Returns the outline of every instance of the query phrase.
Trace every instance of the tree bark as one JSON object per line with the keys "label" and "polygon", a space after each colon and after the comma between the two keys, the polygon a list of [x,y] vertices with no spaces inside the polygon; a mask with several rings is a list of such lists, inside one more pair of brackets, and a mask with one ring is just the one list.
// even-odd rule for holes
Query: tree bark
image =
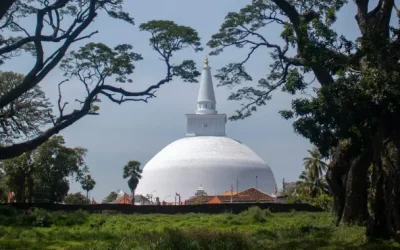
{"label": "tree bark", "polygon": [[399,213],[400,209],[399,204],[399,187],[400,183],[399,174],[400,174],[399,167],[400,162],[399,131],[398,130],[399,124],[396,114],[389,117],[381,116],[379,123],[376,136],[374,139],[374,166],[373,181],[372,183],[375,194],[371,203],[371,207],[372,213],[368,225],[366,234],[370,238],[391,238],[400,228],[400,224]]}
{"label": "tree bark", "polygon": [[342,168],[333,166],[329,168],[326,174],[326,179],[330,188],[331,193],[332,193],[334,203],[333,207],[334,209],[334,213],[336,217],[336,225],[338,226],[342,216],[344,207],[345,205],[345,188],[346,188],[344,184],[346,183],[345,179],[347,178],[347,174]]}
{"label": "tree bark", "polygon": [[27,193],[28,197],[28,202],[31,203],[33,202],[33,180],[31,176],[29,176],[27,180],[27,183],[28,187],[27,185],[28,193],[27,191],[28,195]]}
{"label": "tree bark", "polygon": [[345,198],[343,213],[341,217],[341,224],[361,224],[365,223],[368,217],[367,201],[368,197],[368,179],[367,175],[368,173],[368,169],[370,165],[372,160],[372,156],[370,150],[367,150],[352,160],[349,171],[347,175]]}
{"label": "tree bark", "polygon": [[3,18],[8,11],[11,7],[17,0],[1,0],[0,3],[0,20],[3,19]]}

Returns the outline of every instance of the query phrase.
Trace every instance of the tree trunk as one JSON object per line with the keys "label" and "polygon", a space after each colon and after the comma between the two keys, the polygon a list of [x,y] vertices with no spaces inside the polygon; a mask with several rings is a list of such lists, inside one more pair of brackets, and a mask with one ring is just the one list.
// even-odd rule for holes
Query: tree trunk
{"label": "tree trunk", "polygon": [[399,213],[400,209],[399,205],[400,179],[400,172],[399,168],[400,160],[399,126],[400,124],[395,114],[389,119],[382,117],[380,120],[378,128],[378,132],[374,141],[374,169],[372,186],[375,193],[371,206],[372,214],[369,221],[367,229],[367,236],[370,238],[391,238],[396,232],[400,230],[400,219]]}
{"label": "tree trunk", "polygon": [[334,213],[336,217],[336,225],[338,226],[341,220],[345,203],[346,184],[347,180],[347,174],[350,167],[348,159],[347,161],[348,155],[349,147],[344,144],[345,143],[340,143],[336,149],[332,157],[332,160],[330,164],[325,177],[328,184],[333,197],[334,205]]}
{"label": "tree trunk", "polygon": [[344,208],[343,209],[343,213],[341,216],[341,224],[360,224],[365,223],[368,217],[367,198],[368,200],[368,177],[367,179],[368,169],[372,160],[371,152],[368,149],[357,157],[352,160],[347,176]]}
{"label": "tree trunk", "polygon": [[1,21],[7,12],[11,7],[17,0],[1,0],[0,3],[0,19]]}
{"label": "tree trunk", "polygon": [[347,176],[343,176],[341,169],[338,167],[332,167],[330,168],[329,168],[326,174],[326,179],[330,188],[333,197],[334,205],[333,204],[334,213],[336,217],[336,225],[338,225],[341,219],[345,203],[345,187],[343,179],[348,177]]}
{"label": "tree trunk", "polygon": [[33,203],[33,179],[30,177],[28,177],[27,182],[27,189],[28,201],[29,203]]}

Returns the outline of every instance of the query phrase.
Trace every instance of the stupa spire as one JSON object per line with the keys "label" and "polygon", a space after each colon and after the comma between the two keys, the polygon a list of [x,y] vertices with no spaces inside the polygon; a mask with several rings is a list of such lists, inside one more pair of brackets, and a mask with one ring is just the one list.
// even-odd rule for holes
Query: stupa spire
{"label": "stupa spire", "polygon": [[204,64],[200,82],[200,86],[198,95],[197,104],[197,109],[196,114],[217,114],[216,107],[216,103],[215,96],[212,79],[208,58],[206,57]]}

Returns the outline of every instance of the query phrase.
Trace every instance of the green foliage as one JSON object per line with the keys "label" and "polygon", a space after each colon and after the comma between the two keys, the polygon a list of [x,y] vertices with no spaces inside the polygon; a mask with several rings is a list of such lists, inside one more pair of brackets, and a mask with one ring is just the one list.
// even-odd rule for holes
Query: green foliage
{"label": "green foliage", "polygon": [[81,181],[82,189],[86,191],[87,193],[87,198],[89,199],[88,195],[89,191],[91,191],[94,187],[96,184],[96,183],[94,179],[92,179],[91,175],[87,175],[85,176],[81,179]]}
{"label": "green foliage", "polygon": [[306,192],[301,192],[301,191],[297,193],[298,194],[288,196],[286,201],[288,204],[292,204],[298,202],[296,201],[301,201],[320,208],[324,210],[325,211],[332,211],[333,207],[333,199],[331,195],[325,194],[324,193],[316,195],[315,197],[310,196],[310,194]]}
{"label": "green foliage", "polygon": [[331,211],[333,206],[333,199],[329,190],[328,185],[325,180],[324,176],[326,172],[327,168],[327,164],[323,160],[323,159],[317,148],[313,148],[312,150],[308,150],[309,155],[311,156],[303,158],[303,165],[305,169],[299,177],[300,180],[295,184],[294,189],[286,193],[287,197],[287,203],[295,203],[299,201],[308,203],[314,206],[319,207],[327,211]]}
{"label": "green foliage", "polygon": [[307,150],[311,157],[307,157],[303,158],[303,165],[305,169],[309,172],[309,176],[313,179],[317,180],[323,177],[327,169],[327,164],[324,162],[322,157],[318,150],[319,149],[314,148],[311,150]]}
{"label": "green foliage", "polygon": [[87,77],[80,79],[85,79],[86,82],[93,81],[97,85],[102,84],[104,80],[114,75],[116,82],[124,83],[133,81],[127,77],[134,72],[133,71],[135,67],[133,62],[142,60],[143,59],[141,55],[130,51],[133,47],[127,44],[122,44],[117,46],[112,49],[102,43],[89,43],[82,47],[77,51],[71,51],[69,55],[64,58],[60,66],[66,77]]}
{"label": "green foliage", "polygon": [[[83,1],[67,0],[50,2],[46,1],[28,0],[26,1],[16,1],[12,6],[2,18],[0,41],[0,65],[6,60],[12,59],[18,56],[23,52],[31,54],[36,59],[28,73],[24,76],[12,77],[16,87],[0,90],[0,138],[2,142],[0,149],[0,159],[9,159],[36,148],[51,137],[87,115],[99,115],[101,96],[113,102],[120,104],[127,101],[134,101],[146,102],[151,98],[156,97],[155,92],[160,87],[176,78],[180,78],[185,82],[196,82],[200,72],[196,70],[195,63],[191,60],[183,60],[179,62],[173,62],[172,58],[175,53],[184,49],[190,48],[197,52],[202,50],[200,40],[197,31],[189,27],[177,24],[171,21],[159,20],[154,20],[140,25],[140,30],[150,33],[150,46],[161,56],[166,68],[166,75],[144,90],[136,92],[132,92],[118,86],[114,86],[108,82],[133,83],[131,76],[135,68],[135,62],[142,60],[142,55],[132,52],[133,45],[121,44],[111,48],[105,44],[91,42],[74,51],[68,53],[70,46],[74,43],[91,37],[99,32],[84,33],[90,25],[102,12],[113,18],[121,20],[133,25],[135,20],[123,9],[124,0],[93,0]],[[51,108],[37,86],[58,64],[61,68],[66,78],[59,83],[58,117],[51,117]],[[82,84],[85,95],[72,99],[80,104],[80,108],[66,112],[67,101],[63,100],[62,86],[70,80],[77,80]],[[13,113],[12,106],[19,102],[27,96],[32,96],[32,92],[39,95],[34,98],[35,104],[20,110],[20,114],[25,113],[24,117],[17,116]],[[37,21],[33,28],[24,26],[25,23],[31,23],[32,19]],[[45,131],[38,129],[51,122],[51,126],[45,127]],[[17,139],[24,139],[17,144],[11,145]],[[47,48],[54,48],[49,54]]]}
{"label": "green foliage", "polygon": [[81,210],[77,210],[79,211],[69,212],[68,213],[62,212],[58,212],[50,213],[51,221],[52,225],[59,226],[69,226],[82,225],[86,223],[89,217],[88,213]]}
{"label": "green foliage", "polygon": [[[41,126],[46,125],[51,122],[52,115],[52,106],[50,102],[46,97],[44,93],[38,85],[23,94],[0,110],[0,140],[2,145],[7,145],[19,139],[26,139],[32,136],[39,135]],[[0,98],[11,90],[17,87],[19,83],[23,81],[24,75],[12,72],[4,72],[0,71]]]}
{"label": "green foliage", "polygon": [[[77,30],[84,31],[89,25],[91,20],[94,20],[101,12],[106,13],[110,18],[118,19],[131,24],[134,24],[133,18],[128,13],[123,10],[123,0],[101,0],[78,2],[70,0],[65,1],[61,4],[56,4],[35,0],[25,0],[23,1],[16,1],[2,21],[3,25],[2,28],[8,32],[2,32],[0,50],[2,57],[2,61],[18,56],[23,52],[28,52],[36,57],[37,53],[34,42],[35,28],[38,25],[43,25],[43,30],[50,30],[55,32],[52,35],[42,34],[42,30],[38,30],[38,36],[41,45],[48,43],[56,44],[61,41],[61,48],[67,47],[76,40],[76,36],[70,37]],[[37,23],[33,23],[34,26],[24,27],[27,22],[32,24],[32,20],[37,20]],[[59,28],[65,31],[59,33]],[[58,17],[57,22],[54,16]],[[81,37],[79,40],[85,39]]]}
{"label": "green foliage", "polygon": [[128,186],[133,194],[141,178],[142,170],[140,167],[140,162],[136,161],[130,161],[124,166],[123,173],[123,177],[124,179],[129,178],[128,181]]}
{"label": "green foliage", "polygon": [[334,225],[334,220],[329,213],[307,213],[303,212],[289,213],[277,213],[263,223],[256,223],[244,213],[236,215],[232,214],[220,214],[216,215],[198,214],[168,215],[155,214],[147,215],[110,215],[98,214],[88,215],[84,213],[80,215],[86,219],[68,227],[59,216],[70,217],[70,221],[79,220],[79,216],[72,213],[58,212],[56,213],[48,213],[52,222],[51,227],[38,227],[31,224],[6,226],[0,225],[1,237],[0,248],[11,249],[19,248],[30,249],[62,248],[75,249],[147,249],[180,249],[191,250],[206,249],[210,250],[257,249],[387,249],[399,248],[399,244],[394,241],[365,242],[362,237],[365,228],[357,226],[343,227],[339,228]]}
{"label": "green foliage", "polygon": [[9,217],[14,216],[18,215],[17,214],[17,212],[15,208],[11,206],[7,205],[8,206],[0,206],[0,215]]}
{"label": "green foliage", "polygon": [[62,61],[60,66],[66,77],[78,79],[85,87],[87,94],[84,100],[80,102],[82,106],[80,111],[83,115],[90,114],[98,114],[100,107],[98,104],[101,100],[100,96],[104,96],[113,102],[120,104],[127,101],[141,101],[146,102],[150,98],[155,98],[154,92],[164,84],[171,81],[175,77],[180,78],[185,82],[197,82],[197,77],[201,74],[196,70],[195,63],[191,60],[184,60],[176,65],[172,61],[173,54],[179,51],[189,47],[193,48],[195,52],[202,50],[200,46],[200,39],[197,32],[193,29],[189,27],[178,25],[171,21],[166,21],[158,20],[140,24],[140,30],[151,33],[150,44],[152,47],[162,58],[166,66],[166,76],[156,83],[148,87],[146,90],[138,92],[131,92],[119,87],[109,84],[110,78],[115,78],[115,81],[121,83],[132,83],[131,75],[133,74],[135,67],[134,63],[143,59],[142,55],[132,52],[133,46],[126,44],[121,44],[111,48],[102,43],[90,43],[82,47],[77,51],[70,52]]}
{"label": "green foliage", "polygon": [[161,54],[166,58],[172,56],[172,53],[180,50],[189,46],[193,47],[197,51],[202,51],[200,40],[198,34],[195,30],[190,27],[177,25],[173,21],[159,20],[152,20],[139,26],[140,30],[150,32],[152,36],[150,39],[150,44],[153,48],[162,52]]}
{"label": "green foliage", "polygon": [[18,157],[4,161],[2,167],[10,189],[16,193],[16,198],[18,202],[26,202],[27,198],[30,201],[34,200],[38,201],[42,200],[53,202],[61,202],[63,198],[67,195],[69,188],[69,184],[68,177],[73,176],[79,181],[83,175],[88,169],[84,161],[84,157],[87,150],[82,148],[70,148],[65,146],[65,142],[62,136],[54,136],[35,150],[24,154]]}
{"label": "green foliage", "polygon": [[33,226],[40,227],[49,227],[51,224],[51,218],[49,214],[46,210],[37,208],[35,208],[32,213],[32,217],[36,218],[35,219],[33,222]]}
{"label": "green foliage", "polygon": [[75,193],[71,193],[66,196],[63,200],[64,203],[67,204],[77,205],[80,204],[88,204],[89,202],[89,201],[86,196],[79,192]]}
{"label": "green foliage", "polygon": [[89,216],[87,213],[80,210],[72,212],[54,212],[52,213],[40,208],[35,208],[32,210],[22,211],[18,211],[14,208],[10,206],[0,206],[0,225],[7,226],[14,225],[22,227],[49,227],[53,225],[62,227],[67,226],[83,225],[87,220]]}
{"label": "green foliage", "polygon": [[271,216],[271,212],[268,210],[264,210],[257,206],[252,206],[254,207],[251,207],[247,210],[241,213],[242,216],[250,218],[255,222],[257,222],[264,223],[267,219],[267,217]]}
{"label": "green foliage", "polygon": [[116,200],[116,199],[118,195],[116,192],[112,191],[108,196],[104,198],[102,202],[105,203],[109,203]]}
{"label": "green foliage", "polygon": [[197,77],[201,74],[196,70],[195,63],[191,60],[185,60],[181,63],[177,65],[170,64],[173,53],[189,47],[193,48],[195,52],[204,50],[201,46],[200,38],[197,31],[189,27],[176,24],[172,21],[162,20],[152,20],[139,26],[140,30],[149,32],[151,34],[150,45],[155,51],[161,55],[163,61],[166,62],[168,74],[167,78],[175,77],[179,77],[186,82],[197,82]]}

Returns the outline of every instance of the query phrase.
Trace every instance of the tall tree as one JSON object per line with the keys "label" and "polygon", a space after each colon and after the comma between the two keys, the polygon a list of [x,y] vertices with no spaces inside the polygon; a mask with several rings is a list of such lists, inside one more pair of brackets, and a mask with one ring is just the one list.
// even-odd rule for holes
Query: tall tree
{"label": "tall tree", "polygon": [[2,172],[3,170],[7,181],[6,182],[12,192],[13,191],[15,194],[15,200],[20,203],[24,203],[28,200],[30,202],[32,201],[33,187],[34,176],[35,166],[34,153],[28,152],[19,157],[12,159],[4,161],[2,165]]}
{"label": "tall tree", "polygon": [[61,136],[55,136],[35,150],[28,152],[16,158],[5,160],[2,166],[9,185],[15,191],[18,202],[25,202],[27,199],[30,203],[34,200],[45,200],[51,202],[61,202],[63,198],[67,195],[69,188],[69,184],[68,177],[73,176],[79,182],[88,169],[84,161],[84,157],[87,150],[82,148],[70,148],[65,146],[65,142]]}
{"label": "tall tree", "polygon": [[[258,107],[266,104],[274,91],[280,89],[297,97],[303,92],[307,94],[292,100],[292,109],[280,111],[285,119],[295,119],[293,124],[295,131],[309,139],[325,157],[333,150],[334,154],[327,176],[335,200],[338,219],[345,223],[365,221],[367,210],[368,168],[373,165],[372,181],[373,197],[369,200],[371,211],[367,235],[373,237],[391,236],[400,229],[400,206],[398,189],[400,185],[400,114],[400,90],[399,83],[400,35],[398,22],[391,22],[394,0],[379,0],[371,10],[368,0],[356,0],[356,21],[360,31],[358,39],[353,41],[335,32],[332,27],[337,17],[337,13],[343,6],[348,7],[346,0],[297,1],[281,0],[255,0],[236,13],[229,13],[217,34],[213,35],[208,45],[214,49],[212,55],[220,54],[226,47],[249,48],[248,56],[240,62],[231,63],[219,70],[217,77],[221,81],[221,85],[234,86],[254,80],[246,71],[245,65],[258,50],[265,49],[270,50],[272,62],[265,78],[260,79],[257,86],[244,86],[230,96],[229,100],[245,100],[243,107],[230,119],[242,119],[251,115]],[[281,28],[281,43],[271,43],[268,28],[272,26]]]}
{"label": "tall tree", "polygon": [[312,179],[319,180],[325,173],[327,169],[327,164],[323,161],[322,157],[317,148],[313,148],[312,150],[307,150],[310,155],[311,156],[303,158],[303,165],[305,168],[309,173],[308,175],[312,177]]}
{"label": "tall tree", "polygon": [[[16,141],[12,144],[0,146],[0,159],[8,159],[34,149],[62,130],[71,125],[86,115],[97,115],[100,107],[95,104],[101,101],[101,96],[119,104],[129,101],[140,101],[147,102],[149,98],[155,97],[155,90],[176,78],[180,78],[188,82],[195,82],[199,72],[195,69],[194,62],[190,60],[184,60],[180,62],[173,62],[172,57],[176,52],[186,48],[193,48],[195,52],[202,50],[197,32],[189,27],[178,25],[170,21],[150,21],[141,25],[139,30],[151,33],[150,44],[166,65],[166,75],[157,82],[142,91],[134,92],[112,85],[108,82],[133,83],[129,77],[134,71],[134,62],[142,59],[141,55],[132,52],[132,46],[125,44],[110,48],[103,44],[90,43],[79,50],[68,53],[70,46],[77,42],[91,37],[98,32],[83,33],[97,17],[107,15],[112,18],[121,20],[133,25],[134,21],[127,12],[123,12],[123,0],[87,0],[83,1],[65,0],[42,1],[38,0],[22,0],[8,6],[0,6],[0,11],[6,10],[6,14],[0,21],[0,28],[6,31],[0,37],[0,64],[16,58],[20,53],[29,53],[34,56],[35,62],[31,69],[24,74],[24,78],[16,86],[0,96],[0,112],[27,92],[39,84],[59,63],[66,74],[67,79],[59,83],[58,117],[49,116],[52,125],[41,131],[38,135],[23,141]],[[63,102],[62,87],[70,78],[81,82],[86,95],[83,99],[77,100],[81,107],[68,112],[65,108],[68,102]],[[36,27],[32,30],[23,27],[24,21],[36,20]]]}
{"label": "tall tree", "polygon": [[93,190],[93,189],[96,184],[95,180],[93,179],[92,178],[90,174],[89,174],[85,176],[84,176],[81,181],[82,189],[86,191],[87,195],[87,201],[89,201],[89,191]]}
{"label": "tall tree", "polygon": [[129,178],[128,181],[128,185],[131,191],[132,195],[132,204],[134,204],[134,198],[135,190],[141,178],[142,170],[140,167],[140,162],[136,161],[130,161],[124,166],[123,173],[123,177],[124,179]]}

